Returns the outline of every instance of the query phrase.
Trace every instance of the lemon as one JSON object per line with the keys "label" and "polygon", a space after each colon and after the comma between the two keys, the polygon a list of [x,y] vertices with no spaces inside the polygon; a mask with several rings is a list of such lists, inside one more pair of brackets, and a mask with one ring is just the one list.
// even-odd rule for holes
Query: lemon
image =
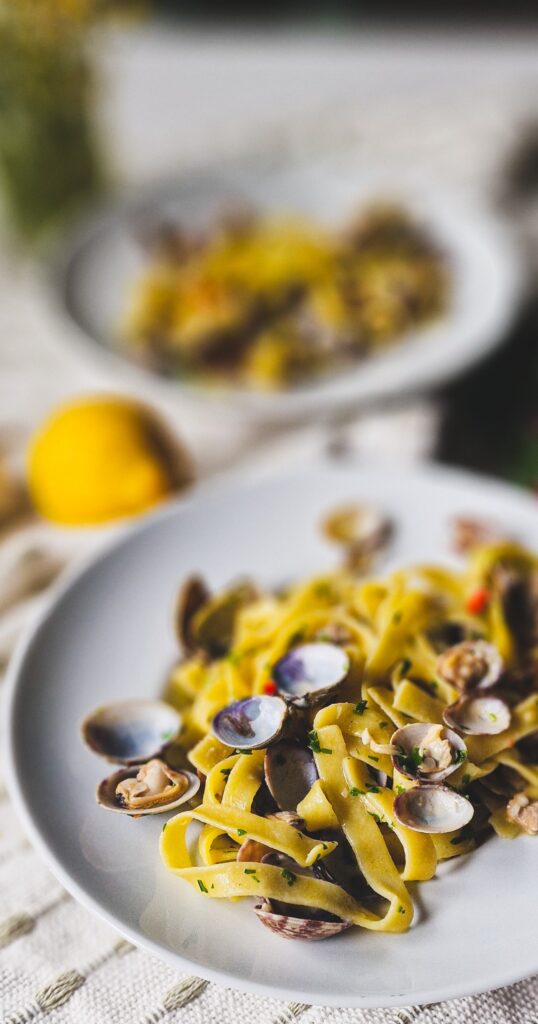
{"label": "lemon", "polygon": [[133,400],[114,396],[103,396],[76,400],[62,406],[48,418],[34,436],[29,447],[27,469],[28,487],[35,507],[44,517],[60,524],[81,526],[102,523],[142,513],[163,500],[191,479],[190,464],[184,449],[171,439],[161,422],[147,407]]}

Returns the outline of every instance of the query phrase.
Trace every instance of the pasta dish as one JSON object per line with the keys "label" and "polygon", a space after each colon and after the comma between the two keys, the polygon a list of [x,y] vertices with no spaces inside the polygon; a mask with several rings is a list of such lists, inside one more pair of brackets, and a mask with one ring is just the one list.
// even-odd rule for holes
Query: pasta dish
{"label": "pasta dish", "polygon": [[[538,559],[519,543],[478,522],[460,521],[457,541],[466,558],[458,568],[416,564],[380,578],[371,571],[376,552],[390,541],[390,524],[371,510],[353,506],[330,514],[324,532],[343,549],[346,564],[339,570],[264,593],[245,580],[214,596],[196,576],[181,588],[176,623],[185,655],[170,676],[166,701],[112,705],[87,718],[84,735],[94,750],[125,766],[102,783],[97,797],[107,808],[133,815],[177,809],[164,825],[159,845],[165,865],[204,898],[255,897],[259,921],[285,937],[323,939],[354,925],[383,932],[405,932],[413,920],[413,903],[408,883],[432,879],[440,862],[471,852],[493,833],[505,839],[538,832]],[[132,747],[146,743],[144,758]]]}

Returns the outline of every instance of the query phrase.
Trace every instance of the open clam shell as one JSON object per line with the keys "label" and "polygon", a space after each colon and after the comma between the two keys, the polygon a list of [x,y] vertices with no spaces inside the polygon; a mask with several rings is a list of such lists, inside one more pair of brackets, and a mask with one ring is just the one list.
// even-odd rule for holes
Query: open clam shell
{"label": "open clam shell", "polygon": [[85,742],[92,751],[113,763],[128,765],[140,764],[158,756],[163,750],[179,733],[182,723],[181,715],[171,706],[158,700],[133,700],[114,703],[98,708],[85,719],[82,725],[82,735]]}
{"label": "open clam shell", "polygon": [[502,657],[495,646],[484,640],[465,640],[449,648],[442,653],[437,662],[437,671],[442,678],[462,692],[467,692],[471,690],[484,690],[496,685],[504,669]]}
{"label": "open clam shell", "polygon": [[247,580],[239,581],[215,596],[210,594],[200,577],[191,577],[185,583],[178,596],[176,611],[176,627],[181,644],[189,653],[200,651],[213,659],[221,657],[227,653],[232,645],[236,618],[241,609],[256,598],[257,592],[252,583]]}
{"label": "open clam shell", "polygon": [[254,910],[262,924],[282,937],[293,939],[301,939],[309,941],[318,941],[332,937],[351,927],[351,922],[345,921],[318,910],[272,900],[265,900],[260,904],[256,905]]}
{"label": "open clam shell", "polygon": [[431,834],[439,834],[451,832],[461,828],[471,821],[474,811],[472,803],[453,789],[436,784],[421,784],[398,795],[394,802],[394,813],[399,822],[414,831]]}
{"label": "open clam shell", "polygon": [[440,782],[454,772],[467,757],[467,750],[464,742],[460,736],[450,728],[438,727],[429,723],[413,723],[399,729],[392,735],[391,743],[399,749],[392,757],[393,764],[404,777],[427,782]]}
{"label": "open clam shell", "polygon": [[147,769],[152,770],[153,766],[158,766],[148,781],[148,785],[140,784],[131,788],[131,797],[123,784],[132,780],[135,784],[141,772],[141,766],[120,769],[102,781],[97,789],[96,795],[97,801],[105,809],[134,816],[163,813],[174,809],[192,799],[200,788],[200,779],[191,772],[184,771],[176,772],[157,759],[142,766],[142,770]]}
{"label": "open clam shell", "polygon": [[321,701],[341,684],[348,674],[350,667],[350,660],[346,651],[338,645],[323,641],[317,641],[298,646],[288,652],[273,666],[272,677],[280,693],[290,701],[299,706],[313,705]]}
{"label": "open clam shell", "polygon": [[181,648],[186,655],[194,653],[197,649],[196,634],[194,627],[195,616],[207,603],[210,599],[210,593],[204,581],[201,577],[194,575],[187,578],[181,587],[177,597],[174,617],[176,633]]}
{"label": "open clam shell", "polygon": [[509,727],[511,718],[509,707],[502,699],[489,695],[464,697],[454,704],[447,707],[443,713],[444,721],[451,727],[469,735],[495,735],[505,731]]}
{"label": "open clam shell", "polygon": [[212,722],[212,732],[224,745],[241,750],[262,748],[267,746],[278,738],[282,730],[287,714],[286,702],[278,696],[265,696],[261,695],[246,698],[229,705],[216,714]]}
{"label": "open clam shell", "polygon": [[355,856],[349,842],[340,834],[328,830],[317,834],[320,838],[330,841],[336,840],[338,845],[328,854],[313,865],[312,871],[316,876],[337,884],[354,898],[358,900],[364,899],[371,893],[364,877],[359,870]]}
{"label": "open clam shell", "polygon": [[267,749],[264,762],[265,779],[270,792],[281,811],[295,811],[298,805],[305,797],[318,777],[316,766],[311,751],[295,742],[286,740],[281,740]]}

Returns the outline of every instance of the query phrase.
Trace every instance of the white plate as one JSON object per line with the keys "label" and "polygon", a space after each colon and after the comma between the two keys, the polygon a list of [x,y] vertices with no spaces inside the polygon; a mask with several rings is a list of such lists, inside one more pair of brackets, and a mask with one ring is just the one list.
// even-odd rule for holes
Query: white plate
{"label": "white plate", "polygon": [[[183,175],[177,182],[129,200],[98,215],[69,243],[54,278],[54,291],[63,319],[71,323],[69,342],[82,341],[84,350],[115,373],[117,382],[142,385],[162,397],[204,402],[259,421],[296,420],[346,407],[363,405],[443,382],[484,357],[502,337],[513,313],[518,291],[519,267],[509,236],[491,213],[465,198],[433,187],[431,182],[407,179],[399,167],[392,173],[365,173],[363,162],[355,152],[295,162],[261,156]],[[397,199],[409,207],[445,250],[455,285],[448,314],[432,326],[412,334],[382,352],[339,373],[286,392],[270,394],[233,388],[216,390],[194,382],[170,381],[136,365],[114,343],[128,294],[146,260],[135,237],[140,229],[169,218],[195,226],[206,222],[231,202],[245,200],[264,212],[295,211],[330,225],[341,224],[355,209],[377,197]]]}
{"label": "white plate", "polygon": [[17,655],[10,674],[8,708],[9,787],[33,841],[65,887],[134,942],[177,966],[223,984],[307,1003],[365,1006],[417,1004],[470,994],[512,982],[538,970],[537,842],[528,836],[511,843],[493,839],[471,856],[441,866],[438,879],[415,888],[417,919],[407,935],[383,935],[356,929],[323,944],[284,941],[261,927],[247,903],[210,902],[162,868],[156,847],[162,820],[133,820],[101,811],[94,802],[94,789],[107,767],[83,746],[78,732],[82,718],[91,708],[109,700],[157,694],[177,653],[171,629],[171,607],[179,580],[193,570],[202,571],[216,587],[242,572],[268,583],[331,567],[335,553],[319,537],[315,523],[331,503],[352,498],[374,500],[395,516],[399,530],[385,568],[414,560],[448,560],[447,525],[453,513],[472,512],[495,517],[538,548],[537,500],[505,486],[430,467],[389,472],[319,465],[276,480],[268,479],[244,487],[235,482],[205,491],[139,526],[64,587]]}

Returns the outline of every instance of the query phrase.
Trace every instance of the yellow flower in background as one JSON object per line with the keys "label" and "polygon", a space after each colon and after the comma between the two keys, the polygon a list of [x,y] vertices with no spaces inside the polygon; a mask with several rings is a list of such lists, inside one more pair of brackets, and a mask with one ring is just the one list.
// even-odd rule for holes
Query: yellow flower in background
{"label": "yellow flower in background", "polygon": [[78,526],[98,524],[142,513],[165,499],[192,480],[190,459],[180,443],[172,439],[164,426],[151,410],[136,401],[116,396],[101,396],[72,401],[56,410],[34,435],[29,449],[27,468],[28,486],[34,506],[43,516],[59,524]]}

